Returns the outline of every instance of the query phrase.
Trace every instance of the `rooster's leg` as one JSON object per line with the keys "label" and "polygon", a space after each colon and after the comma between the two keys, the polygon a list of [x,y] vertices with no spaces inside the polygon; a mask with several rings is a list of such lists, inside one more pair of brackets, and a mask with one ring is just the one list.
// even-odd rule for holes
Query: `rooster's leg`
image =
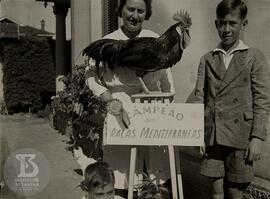
{"label": "rooster's leg", "polygon": [[151,93],[145,84],[144,80],[140,77],[138,77],[142,87],[144,93],[146,94],[150,94]]}

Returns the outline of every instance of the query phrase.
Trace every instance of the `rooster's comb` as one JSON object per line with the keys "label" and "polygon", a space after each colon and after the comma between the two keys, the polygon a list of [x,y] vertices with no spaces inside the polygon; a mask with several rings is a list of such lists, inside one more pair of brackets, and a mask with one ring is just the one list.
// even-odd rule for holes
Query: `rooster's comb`
{"label": "rooster's comb", "polygon": [[185,28],[189,28],[192,24],[192,21],[187,11],[180,9],[182,10],[178,11],[175,15],[174,13],[173,19],[178,22],[182,24],[181,25],[185,27]]}

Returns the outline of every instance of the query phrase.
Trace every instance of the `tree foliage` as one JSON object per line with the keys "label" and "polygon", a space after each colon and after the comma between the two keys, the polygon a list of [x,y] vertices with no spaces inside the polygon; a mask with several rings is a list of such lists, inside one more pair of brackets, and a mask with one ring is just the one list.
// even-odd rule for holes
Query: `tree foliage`
{"label": "tree foliage", "polygon": [[1,43],[3,71],[4,99],[9,113],[23,112],[31,110],[33,113],[46,107],[44,101],[47,95],[53,95],[55,88],[55,72],[53,58],[53,53],[51,50],[49,42],[47,38],[23,37],[18,40],[16,39],[3,39]]}

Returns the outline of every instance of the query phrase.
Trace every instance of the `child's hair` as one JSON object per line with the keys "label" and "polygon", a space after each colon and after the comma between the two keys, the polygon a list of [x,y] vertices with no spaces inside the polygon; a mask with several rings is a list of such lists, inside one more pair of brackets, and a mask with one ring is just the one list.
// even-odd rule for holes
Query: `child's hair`
{"label": "child's hair", "polygon": [[221,18],[225,16],[233,11],[237,9],[239,9],[240,18],[242,19],[242,20],[246,18],[247,14],[247,7],[245,3],[241,0],[223,0],[223,1],[219,3],[216,10],[216,14],[217,18]]}
{"label": "child's hair", "polygon": [[101,186],[102,188],[111,183],[114,185],[115,181],[115,179],[113,171],[106,162],[95,162],[97,163],[90,164],[85,170],[85,177],[84,181],[81,182],[80,186],[82,190],[88,192],[96,188]]}

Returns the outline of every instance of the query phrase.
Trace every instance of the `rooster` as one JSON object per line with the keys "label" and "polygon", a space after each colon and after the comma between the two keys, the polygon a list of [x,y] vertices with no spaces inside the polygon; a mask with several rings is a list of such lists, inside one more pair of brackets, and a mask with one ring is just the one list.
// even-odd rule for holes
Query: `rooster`
{"label": "rooster", "polygon": [[133,39],[124,40],[104,39],[98,40],[92,43],[83,50],[83,55],[87,55],[89,58],[93,58],[97,63],[102,62],[106,62],[108,66],[112,69],[116,67],[127,67],[136,71],[136,74],[139,78],[143,88],[147,88],[142,80],[142,76],[149,72],[153,72],[161,69],[165,69],[173,66],[181,59],[183,51],[189,44],[190,40],[189,29],[192,24],[189,14],[185,11],[182,10],[174,15],[173,18],[177,23],[173,25],[163,34],[157,38],[149,37],[131,38]]}

